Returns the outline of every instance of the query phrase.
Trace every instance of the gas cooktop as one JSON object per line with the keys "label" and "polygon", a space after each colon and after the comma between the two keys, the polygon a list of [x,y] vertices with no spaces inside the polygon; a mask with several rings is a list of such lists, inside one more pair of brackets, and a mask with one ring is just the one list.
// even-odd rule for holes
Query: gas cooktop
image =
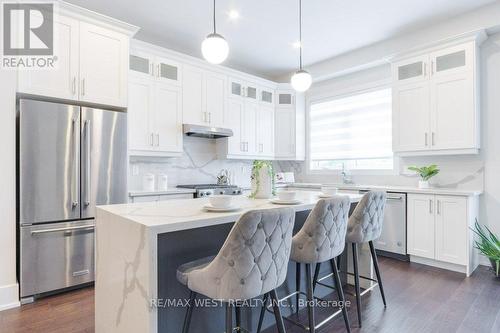
{"label": "gas cooktop", "polygon": [[177,185],[178,188],[185,188],[192,189],[196,190],[195,195],[196,198],[209,196],[214,195],[238,195],[242,194],[242,190],[238,186],[234,185],[212,184],[188,184],[184,185]]}

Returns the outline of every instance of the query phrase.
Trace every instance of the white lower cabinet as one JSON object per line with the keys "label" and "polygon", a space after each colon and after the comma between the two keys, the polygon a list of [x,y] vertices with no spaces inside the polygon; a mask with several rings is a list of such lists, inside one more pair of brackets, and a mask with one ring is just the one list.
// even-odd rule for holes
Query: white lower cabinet
{"label": "white lower cabinet", "polygon": [[183,152],[182,115],[182,99],[181,88],[178,86],[154,81],[154,80],[137,76],[131,74],[129,82],[129,106],[128,110],[129,122],[129,147],[130,155],[172,156],[176,156]]}
{"label": "white lower cabinet", "polygon": [[408,224],[407,229],[408,253],[414,255],[427,258],[434,259],[435,255],[435,231],[434,202],[434,195],[408,195],[408,205],[407,218]]}
{"label": "white lower cabinet", "polygon": [[[469,197],[419,194],[408,194],[407,226],[408,252],[411,256],[412,261],[421,262],[420,258],[431,259],[422,263],[430,264],[434,263],[441,268],[440,262],[446,265],[442,268],[449,268],[462,271],[468,275],[477,267],[477,254],[472,246],[473,233],[470,229],[477,215],[477,206],[475,197]],[[445,264],[451,264],[456,265],[449,267]]]}

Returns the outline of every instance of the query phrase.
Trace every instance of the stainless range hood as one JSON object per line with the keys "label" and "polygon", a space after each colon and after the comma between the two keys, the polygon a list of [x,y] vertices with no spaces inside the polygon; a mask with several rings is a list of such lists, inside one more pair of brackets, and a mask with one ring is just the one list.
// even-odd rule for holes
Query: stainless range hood
{"label": "stainless range hood", "polygon": [[229,137],[233,136],[233,132],[231,129],[214,127],[197,125],[189,124],[183,124],[183,132],[188,136],[208,138],[216,139],[219,138]]}

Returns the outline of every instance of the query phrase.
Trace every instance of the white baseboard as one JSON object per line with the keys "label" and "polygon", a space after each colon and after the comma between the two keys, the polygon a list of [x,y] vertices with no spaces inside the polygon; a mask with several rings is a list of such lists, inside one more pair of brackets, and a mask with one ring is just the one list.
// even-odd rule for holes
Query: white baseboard
{"label": "white baseboard", "polygon": [[410,257],[410,261],[413,262],[426,265],[457,272],[467,274],[467,268],[466,266],[449,263],[431,259],[415,256],[411,255]]}
{"label": "white baseboard", "polygon": [[0,311],[1,311],[13,308],[18,307],[20,306],[19,295],[19,287],[17,283],[15,284],[3,286],[0,286]]}

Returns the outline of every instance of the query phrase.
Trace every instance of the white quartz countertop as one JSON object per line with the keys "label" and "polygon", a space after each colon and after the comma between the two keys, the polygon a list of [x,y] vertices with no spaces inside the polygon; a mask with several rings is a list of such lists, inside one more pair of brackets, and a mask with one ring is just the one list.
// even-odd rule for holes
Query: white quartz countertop
{"label": "white quartz countertop", "polygon": [[[180,199],[165,201],[101,206],[97,207],[97,217],[99,220],[99,211],[104,211],[144,226],[154,233],[159,233],[170,232],[227,223],[236,221],[238,217],[247,211],[255,209],[269,209],[281,207],[285,207],[285,205],[277,205],[272,203],[267,199],[251,199],[246,196],[241,195],[235,196],[232,203],[241,209],[231,212],[208,212],[202,207],[208,203],[208,198],[186,199]],[[312,209],[319,199],[320,191],[298,191],[297,197],[302,203],[287,206],[292,207],[297,211],[303,211]],[[352,202],[358,202],[362,196],[357,194],[351,194],[339,192],[339,195],[345,195],[349,196]]]}
{"label": "white quartz countertop", "polygon": [[129,197],[144,196],[152,196],[163,195],[184,194],[191,194],[197,192],[193,189],[179,188],[173,187],[169,188],[165,191],[130,191],[129,193]]}
{"label": "white quartz countertop", "polygon": [[[329,184],[337,187],[341,190],[382,190],[396,192],[411,193],[434,194],[446,195],[465,196],[474,196],[482,194],[483,190],[473,190],[450,188],[442,188],[438,187],[423,189],[416,187],[408,186],[386,185],[351,184]],[[299,188],[319,190],[323,184],[317,183],[293,183],[291,184],[279,184],[276,186],[280,187]]]}

